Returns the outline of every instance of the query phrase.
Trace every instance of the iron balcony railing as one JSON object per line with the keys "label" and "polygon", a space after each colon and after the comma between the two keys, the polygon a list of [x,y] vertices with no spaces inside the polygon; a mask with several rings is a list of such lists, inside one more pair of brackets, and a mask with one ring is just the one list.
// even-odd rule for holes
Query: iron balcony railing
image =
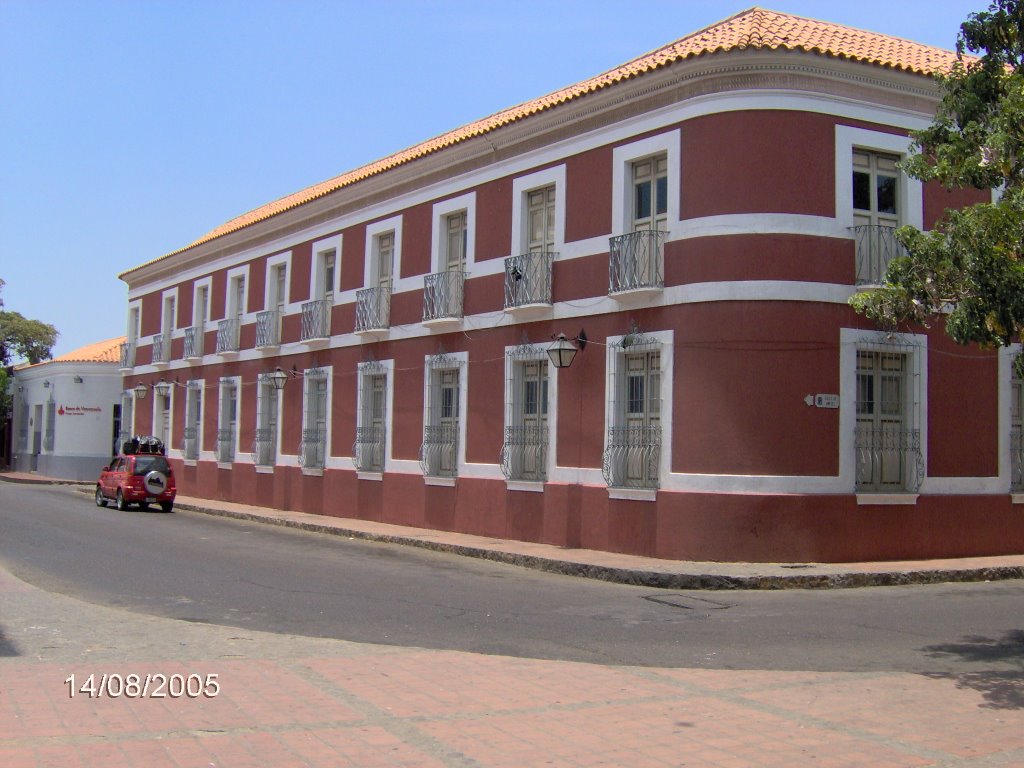
{"label": "iron balcony railing", "polygon": [[365,426],[356,428],[356,437],[353,447],[354,462],[358,471],[367,472],[382,472],[384,467],[384,428],[380,425]]}
{"label": "iron balcony railing", "polygon": [[322,427],[303,428],[298,454],[300,466],[312,469],[321,469],[325,467],[326,451],[326,429]]}
{"label": "iron balcony railing", "polygon": [[330,338],[330,317],[331,303],[329,299],[317,299],[302,304],[301,311],[301,331],[300,340],[305,341]]}
{"label": "iron balcony railing", "polygon": [[356,319],[355,328],[356,332],[388,329],[390,322],[391,289],[389,285],[358,290],[356,296]]}
{"label": "iron balcony railing", "polygon": [[240,324],[238,318],[226,318],[218,322],[216,349],[216,353],[235,352],[239,351],[239,328]]}
{"label": "iron balcony railing", "polygon": [[258,312],[256,316],[256,336],[255,347],[260,348],[279,346],[280,342],[280,312],[275,309]]}
{"label": "iron balcony railing", "polygon": [[184,338],[184,358],[189,359],[202,358],[204,351],[204,328],[201,326],[193,326],[185,329]]}
{"label": "iron balcony railing", "polygon": [[133,368],[135,364],[135,354],[136,346],[134,341],[127,341],[120,344],[120,369],[127,369]]}
{"label": "iron balcony railing", "polygon": [[217,432],[217,458],[220,463],[228,463],[233,461],[235,457],[235,430],[232,428],[220,428]]}
{"label": "iron balcony railing", "polygon": [[500,457],[500,466],[505,477],[510,480],[546,481],[547,458],[549,437],[548,427],[544,426],[505,426],[504,441]]}
{"label": "iron balcony railing", "polygon": [[856,430],[855,447],[857,466],[857,491],[905,492],[915,493],[919,490],[924,474],[924,466],[919,430],[868,426],[858,426]]}
{"label": "iron balcony railing", "polygon": [[197,460],[199,457],[199,442],[198,438],[199,434],[198,428],[193,426],[183,428],[183,458],[187,460]]}
{"label": "iron balcony railing", "polygon": [[504,290],[504,305],[506,309],[538,304],[551,305],[552,265],[555,255],[551,252],[534,252],[506,258],[504,262],[505,269]]}
{"label": "iron balcony railing", "polygon": [[604,452],[602,469],[604,478],[609,487],[620,488],[655,489],[659,488],[659,468],[660,464],[662,431],[660,426],[626,426],[609,428],[608,444]]}
{"label": "iron balcony railing", "polygon": [[455,423],[442,425],[426,426],[420,452],[420,462],[422,470],[425,476],[436,477],[456,477],[457,471],[458,427]]}
{"label": "iron balcony railing", "polygon": [[876,285],[882,283],[889,265],[894,258],[906,255],[906,251],[895,237],[896,227],[881,225],[858,225],[849,228],[855,239],[856,277],[856,285]]}
{"label": "iron balcony railing", "polygon": [[610,238],[609,271],[609,293],[613,294],[626,291],[645,289],[659,289],[664,287],[663,265],[664,261],[664,245],[668,232],[656,230],[640,230]]}
{"label": "iron balcony railing", "polygon": [[252,448],[255,466],[273,466],[276,460],[275,439],[274,428],[256,428]]}
{"label": "iron balcony railing", "polygon": [[423,321],[428,321],[442,319],[458,319],[463,317],[463,302],[465,277],[466,273],[462,271],[445,271],[426,275],[424,285]]}
{"label": "iron balcony railing", "polygon": [[171,337],[170,333],[162,333],[152,336],[152,363],[166,363],[170,361],[171,343]]}

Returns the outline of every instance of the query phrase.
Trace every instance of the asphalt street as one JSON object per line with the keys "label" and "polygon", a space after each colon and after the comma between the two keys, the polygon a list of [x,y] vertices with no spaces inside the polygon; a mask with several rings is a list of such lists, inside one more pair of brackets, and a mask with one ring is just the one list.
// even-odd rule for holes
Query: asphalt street
{"label": "asphalt street", "polygon": [[477,652],[530,658],[665,667],[863,672],[898,671],[937,675],[964,674],[972,670],[1019,675],[1024,649],[1024,583],[1019,581],[837,590],[720,593],[664,591],[592,581],[394,545],[352,540],[179,511],[171,514],[96,508],[90,497],[68,487],[25,486],[0,483],[0,561],[11,573],[35,586],[103,606],[195,623],[388,645]]}

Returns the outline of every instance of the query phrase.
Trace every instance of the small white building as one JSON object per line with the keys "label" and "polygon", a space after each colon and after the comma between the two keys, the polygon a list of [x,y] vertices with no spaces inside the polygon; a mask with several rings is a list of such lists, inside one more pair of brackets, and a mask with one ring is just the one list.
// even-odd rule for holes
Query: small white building
{"label": "small white building", "polygon": [[15,368],[10,383],[12,396],[12,470],[36,473],[43,476],[71,480],[93,480],[113,455],[120,428],[121,374],[119,370],[120,347],[125,338],[119,337],[83,347],[48,361]]}

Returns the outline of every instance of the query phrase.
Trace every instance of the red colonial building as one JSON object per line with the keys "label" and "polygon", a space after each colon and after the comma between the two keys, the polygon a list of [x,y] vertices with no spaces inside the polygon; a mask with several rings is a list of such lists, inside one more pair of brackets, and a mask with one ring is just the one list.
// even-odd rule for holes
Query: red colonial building
{"label": "red colonial building", "polygon": [[[121,274],[129,289],[128,340],[122,350],[124,430],[164,436],[184,494],[336,516],[676,559],[768,561],[875,560],[1024,552],[1024,491],[1020,454],[1021,388],[1012,375],[1011,354],[957,347],[938,329],[882,333],[848,306],[850,296],[879,281],[898,247],[891,234],[902,223],[929,229],[950,208],[992,198],[990,192],[952,192],[902,176],[896,164],[909,148],[908,131],[928,126],[940,95],[931,74],[951,66],[955,54],[907,41],[754,8],[582,83],[468,125],[240,216],[184,248]],[[548,353],[559,333],[578,351],[569,367],[555,368]]]}

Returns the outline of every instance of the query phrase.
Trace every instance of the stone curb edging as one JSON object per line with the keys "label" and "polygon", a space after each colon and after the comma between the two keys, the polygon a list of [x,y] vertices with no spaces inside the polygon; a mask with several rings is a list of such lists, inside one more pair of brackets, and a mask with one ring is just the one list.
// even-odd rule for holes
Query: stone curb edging
{"label": "stone curb edging", "polygon": [[[219,509],[178,502],[175,507],[183,510],[369,541],[415,547],[467,557],[472,557],[546,572],[623,584],[661,589],[694,590],[719,590],[836,589],[959,582],[978,582],[1024,579],[1024,566],[996,566],[972,568],[919,569],[900,571],[847,572],[785,575],[757,574],[753,575],[723,574],[672,573],[606,566],[422,539],[411,536],[378,533],[225,509]],[[0,473],[0,481],[17,483],[79,486],[81,492],[92,492],[93,482],[13,477]]]}
{"label": "stone curb edging", "polygon": [[429,550],[503,563],[547,572],[624,584],[662,589],[699,590],[742,590],[829,589],[940,583],[947,582],[977,582],[1024,578],[1024,566],[951,569],[925,569],[891,572],[847,572],[831,574],[757,575],[734,575],[670,573],[604,566],[421,539],[415,537],[377,533],[335,526],[328,526],[306,521],[277,518],[233,510],[215,509],[182,503],[177,505],[180,509],[206,514],[283,526],[311,532],[322,533],[376,542],[418,547]]}

